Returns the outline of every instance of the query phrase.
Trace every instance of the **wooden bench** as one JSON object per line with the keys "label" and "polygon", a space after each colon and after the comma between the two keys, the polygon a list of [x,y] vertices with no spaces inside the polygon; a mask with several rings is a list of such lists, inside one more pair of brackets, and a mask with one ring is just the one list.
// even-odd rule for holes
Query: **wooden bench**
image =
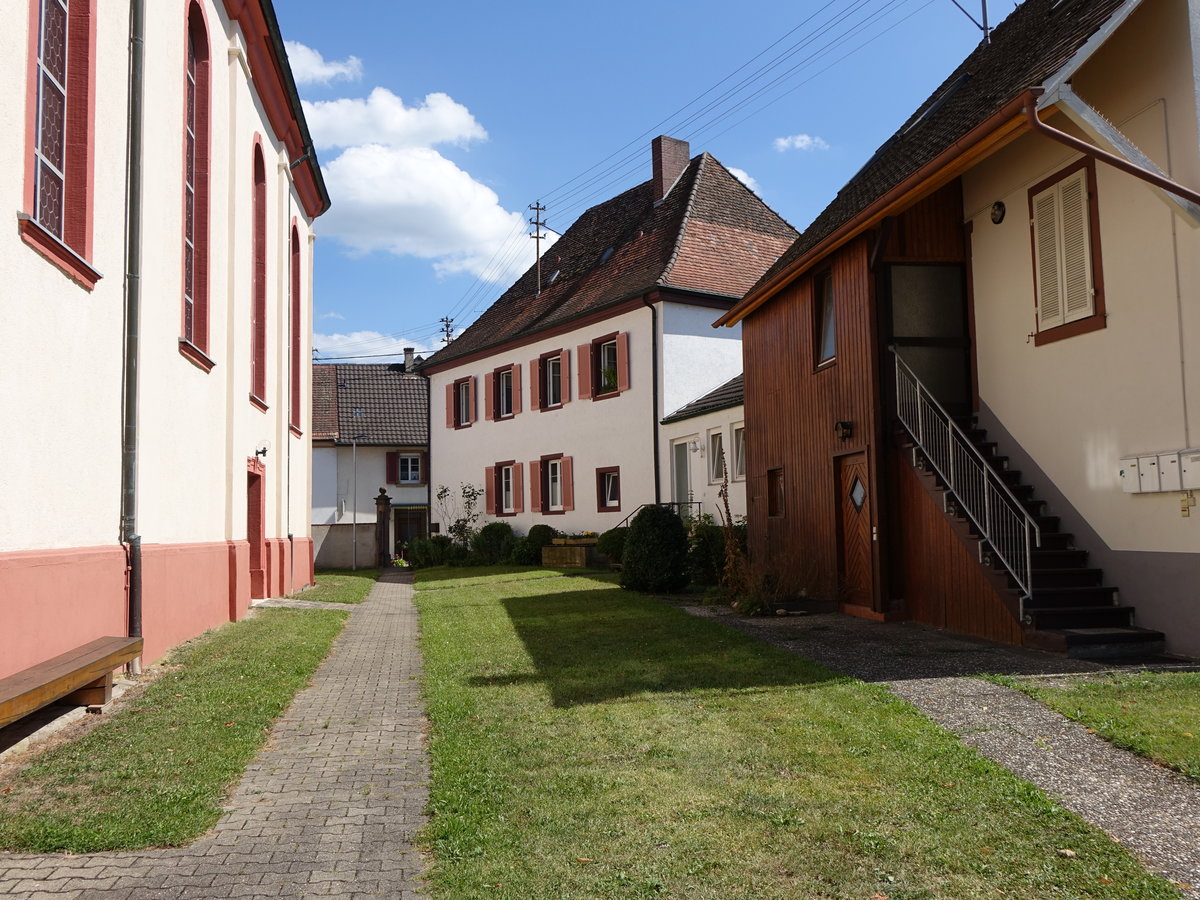
{"label": "wooden bench", "polygon": [[58,700],[81,705],[100,705],[111,700],[113,670],[141,655],[144,641],[139,637],[110,637],[101,638],[4,678],[0,678],[0,728]]}

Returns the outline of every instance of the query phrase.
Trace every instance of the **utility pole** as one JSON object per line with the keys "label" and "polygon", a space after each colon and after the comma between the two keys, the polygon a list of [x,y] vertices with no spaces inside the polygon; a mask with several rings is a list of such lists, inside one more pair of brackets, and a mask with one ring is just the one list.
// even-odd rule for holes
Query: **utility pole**
{"label": "utility pole", "polygon": [[453,319],[449,317],[443,317],[439,320],[441,324],[443,340],[444,344],[449,344],[453,339]]}
{"label": "utility pole", "polygon": [[541,228],[547,223],[541,220],[541,215],[546,209],[539,201],[527,207],[535,213],[534,217],[528,220],[530,224],[534,226],[534,232],[529,236],[535,240],[536,266],[536,273],[537,283],[536,294],[540,297],[541,289],[541,264],[540,241],[546,237]]}
{"label": "utility pole", "polygon": [[979,28],[980,28],[983,34],[983,43],[990,44],[990,29],[989,25],[987,0],[981,0],[982,12],[982,22],[976,20],[958,0],[950,0]]}

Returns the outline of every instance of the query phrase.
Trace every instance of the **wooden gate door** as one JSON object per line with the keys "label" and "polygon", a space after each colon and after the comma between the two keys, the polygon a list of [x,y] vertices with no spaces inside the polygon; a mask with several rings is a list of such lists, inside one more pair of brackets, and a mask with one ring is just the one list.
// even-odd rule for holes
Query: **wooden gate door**
{"label": "wooden gate door", "polygon": [[843,603],[869,608],[873,605],[873,577],[870,496],[866,453],[857,453],[837,458],[839,526],[839,578]]}

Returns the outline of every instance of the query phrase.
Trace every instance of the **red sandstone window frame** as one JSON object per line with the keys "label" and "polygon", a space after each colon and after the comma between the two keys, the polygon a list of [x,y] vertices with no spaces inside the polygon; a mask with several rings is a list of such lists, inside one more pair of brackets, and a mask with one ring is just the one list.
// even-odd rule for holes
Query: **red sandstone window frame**
{"label": "red sandstone window frame", "polygon": [[[487,514],[499,517],[511,517],[524,512],[523,497],[524,492],[523,481],[523,464],[513,460],[505,460],[485,468],[484,482],[485,486],[485,510]],[[505,484],[506,476],[508,481],[507,488]],[[505,497],[507,489],[509,496]]]}
{"label": "red sandstone window frame", "polygon": [[[570,399],[570,351],[564,347],[541,354],[538,359],[530,361],[530,375],[531,407],[543,412],[562,408]],[[558,361],[558,376],[551,377],[551,363]],[[551,386],[552,382],[557,389],[558,396],[557,400],[551,401]]]}
{"label": "red sandstone window frame", "polygon": [[[589,343],[578,346],[579,397],[597,401],[619,396],[630,389],[629,333],[614,331],[596,338]],[[612,344],[615,358],[613,383],[604,381],[604,364],[605,348]]]}
{"label": "red sandstone window frame", "polygon": [[23,241],[86,290],[91,292],[102,276],[92,265],[93,250],[96,47],[96,0],[72,0],[65,9],[66,29],[63,45],[64,62],[61,79],[54,90],[62,95],[62,163],[52,171],[54,182],[61,178],[59,215],[42,222],[44,210],[40,201],[43,166],[41,82],[54,76],[41,63],[43,17],[46,7],[64,10],[61,0],[30,0],[29,13],[27,81],[26,85],[24,211],[18,214],[18,231]]}
{"label": "red sandstone window frame", "polygon": [[470,427],[476,418],[475,376],[465,376],[446,384],[446,395],[447,413],[446,424],[448,428],[459,429]]}
{"label": "red sandstone window frame", "polygon": [[266,332],[267,229],[266,164],[260,136],[256,135],[253,149],[252,242],[251,344],[251,380],[250,399],[252,404],[264,411],[268,408],[265,398],[267,393]]}
{"label": "red sandstone window frame", "polygon": [[[615,466],[609,467],[600,467],[596,469],[597,503],[597,512],[602,513],[621,512],[620,466]],[[610,504],[607,488],[610,482],[615,482],[615,502]]]}
{"label": "red sandstone window frame", "polygon": [[[544,515],[561,515],[574,509],[574,487],[573,458],[562,453],[551,453],[530,462],[531,510]],[[559,470],[560,488],[560,502],[555,509],[550,502],[550,473],[551,463],[556,464]]]}
{"label": "red sandstone window frame", "polygon": [[211,55],[207,24],[201,3],[191,0],[187,8],[184,53],[184,86],[182,236],[181,321],[179,353],[203,371],[208,372],[216,365],[209,355],[209,251],[211,139]]}

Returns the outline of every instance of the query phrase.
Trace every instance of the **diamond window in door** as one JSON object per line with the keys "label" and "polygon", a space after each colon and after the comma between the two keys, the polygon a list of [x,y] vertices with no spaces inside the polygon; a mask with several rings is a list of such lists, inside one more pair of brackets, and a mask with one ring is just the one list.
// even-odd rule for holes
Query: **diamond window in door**
{"label": "diamond window in door", "polygon": [[852,485],[849,496],[856,510],[861,510],[866,497],[866,490],[860,479],[856,476]]}

